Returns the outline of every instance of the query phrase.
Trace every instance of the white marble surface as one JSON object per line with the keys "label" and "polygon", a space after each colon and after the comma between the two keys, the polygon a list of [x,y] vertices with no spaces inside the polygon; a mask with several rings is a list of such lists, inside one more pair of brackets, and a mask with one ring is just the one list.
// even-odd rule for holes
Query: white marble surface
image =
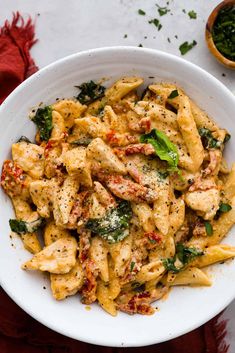
{"label": "white marble surface", "polygon": [[[209,53],[205,43],[204,36],[205,26],[208,15],[221,0],[169,0],[169,7],[172,11],[165,16],[159,17],[157,10],[156,3],[162,6],[166,6],[167,0],[39,0],[0,0],[0,25],[2,25],[5,19],[10,19],[12,12],[18,10],[25,16],[30,15],[36,19],[36,36],[39,40],[32,50],[33,57],[40,68],[58,59],[70,54],[83,50],[97,47],[121,45],[132,45],[137,46],[141,44],[146,47],[159,49],[180,56],[179,45],[185,41],[197,40],[198,45],[184,56],[184,58],[202,67],[220,80],[235,93],[235,71],[228,70],[218,63]],[[235,344],[233,336],[235,321],[231,319],[235,310],[235,302],[233,302],[224,314],[226,318],[230,318],[227,340],[230,344],[230,353],[235,352]],[[163,27],[159,32],[153,24],[147,22],[154,18],[159,18]],[[190,19],[187,13],[191,10],[197,11],[197,20]],[[144,10],[147,14],[143,16],[138,14],[138,9]],[[181,10],[186,9],[186,14]],[[126,33],[128,38],[123,38]],[[170,38],[170,44],[166,38]],[[178,36],[177,40],[174,35]]]}
{"label": "white marble surface", "polygon": [[[156,3],[164,7],[168,0],[39,0],[0,0],[0,23],[2,24],[5,18],[11,18],[11,12],[18,10],[25,15],[29,14],[36,19],[36,34],[39,40],[32,50],[33,55],[40,68],[57,59],[78,51],[97,47],[119,45],[132,45],[137,46],[141,43],[145,47],[160,49],[180,56],[179,45],[186,40],[190,42],[195,39],[198,45],[185,55],[184,58],[195,63],[208,71],[218,78],[233,91],[235,91],[235,71],[228,70],[219,64],[209,53],[205,43],[204,36],[205,23],[209,14],[221,0],[169,0],[169,7],[172,11],[165,16],[159,17],[157,10]],[[154,18],[160,18],[163,27],[159,32],[153,24],[147,22]],[[187,13],[190,9],[197,12],[197,20],[190,19]],[[146,12],[145,16],[138,15],[138,9],[142,9]],[[169,36],[171,43],[166,40]],[[126,33],[128,38],[123,38]],[[182,10],[186,9],[186,15]],[[224,78],[221,73],[226,74]]]}

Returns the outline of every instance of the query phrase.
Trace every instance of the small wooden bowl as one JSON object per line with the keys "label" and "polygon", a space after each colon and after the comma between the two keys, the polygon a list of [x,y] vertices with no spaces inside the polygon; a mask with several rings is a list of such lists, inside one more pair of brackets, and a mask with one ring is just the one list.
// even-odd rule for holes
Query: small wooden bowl
{"label": "small wooden bowl", "polygon": [[219,52],[214,43],[212,35],[212,31],[214,23],[221,9],[227,6],[235,5],[235,0],[224,0],[212,11],[208,19],[206,26],[205,36],[207,44],[208,47],[210,51],[218,61],[224,65],[228,68],[233,69],[235,69],[235,61],[230,60],[228,59]]}

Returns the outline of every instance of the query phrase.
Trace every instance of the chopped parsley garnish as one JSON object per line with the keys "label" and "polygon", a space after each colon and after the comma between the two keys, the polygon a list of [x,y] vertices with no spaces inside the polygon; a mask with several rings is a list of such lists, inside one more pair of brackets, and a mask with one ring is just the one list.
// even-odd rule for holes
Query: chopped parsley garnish
{"label": "chopped parsley garnish", "polygon": [[[186,265],[198,256],[202,256],[204,254],[203,251],[197,249],[193,247],[187,247],[182,244],[183,243],[178,243],[176,246],[176,253],[173,258],[162,259],[164,267],[165,265],[166,270],[170,271],[174,273],[177,273],[184,269]],[[180,267],[177,267],[176,262],[178,259],[181,263]]]}
{"label": "chopped parsley garnish", "polygon": [[142,16],[146,15],[145,11],[144,11],[141,9],[139,9],[138,12],[139,15],[144,15]]}
{"label": "chopped parsley garnish", "polygon": [[76,98],[78,99],[81,104],[89,104],[93,102],[98,99],[103,97],[105,92],[105,87],[91,80],[92,81],[82,83],[82,84],[78,86],[74,86],[80,89],[80,92]]}
{"label": "chopped parsley garnish", "polygon": [[169,96],[168,95],[168,99],[172,99],[178,96],[179,96],[178,90],[173,90]]}
{"label": "chopped parsley garnish", "polygon": [[223,213],[227,213],[228,212],[232,209],[231,205],[230,205],[227,203],[225,203],[221,202],[219,206],[218,212],[217,210],[215,217],[213,218],[217,220],[218,218],[219,220],[219,218]]}
{"label": "chopped parsley garnish", "polygon": [[12,231],[18,234],[32,233],[39,229],[40,225],[41,227],[43,223],[43,218],[40,218],[36,220],[31,222],[27,222],[22,220],[12,219],[9,220],[9,224]]}
{"label": "chopped parsley garnish", "polygon": [[44,141],[48,141],[50,137],[53,126],[52,121],[52,108],[49,106],[47,106],[43,108],[38,108],[35,115],[33,116],[32,120],[36,125],[39,131],[40,139]]}
{"label": "chopped parsley garnish", "polygon": [[155,18],[153,19],[149,21],[148,20],[149,24],[153,24],[157,27],[158,31],[162,28],[162,26],[159,20],[160,19]]}
{"label": "chopped parsley garnish", "polygon": [[181,53],[181,55],[184,55],[189,51],[196,45],[197,45],[197,43],[194,39],[192,43],[188,43],[188,41],[185,42],[180,45],[179,49]]}
{"label": "chopped parsley garnish", "polygon": [[169,258],[161,260],[163,261],[163,264],[167,271],[173,272],[174,273],[178,273],[180,270],[180,268],[177,268],[175,265],[175,258]]}
{"label": "chopped parsley garnish", "polygon": [[219,211],[223,213],[227,213],[228,212],[232,209],[231,205],[230,205],[226,203],[221,203],[219,207]]}
{"label": "chopped parsley garnish", "polygon": [[135,262],[132,261],[130,265],[130,272],[132,272],[135,266]]}
{"label": "chopped parsley garnish", "polygon": [[192,10],[188,12],[188,17],[189,15],[190,19],[196,19],[197,17],[197,13],[193,10]]}
{"label": "chopped parsley garnish", "polygon": [[175,171],[179,173],[178,164],[179,158],[178,151],[176,145],[172,143],[166,135],[162,132],[156,129],[152,129],[150,133],[143,135],[141,135],[140,140],[141,143],[150,143],[154,147],[156,155],[162,160],[168,162],[169,167],[168,169],[173,172]]}
{"label": "chopped parsley garnish", "polygon": [[171,10],[166,7],[162,7],[157,4],[156,5],[158,8],[158,12],[160,16],[164,16],[165,15],[169,12],[171,12],[169,11]]}
{"label": "chopped parsley garnish", "polygon": [[213,40],[217,49],[218,49],[220,53],[230,60],[235,61],[235,4],[226,6],[220,10],[217,16],[213,26],[212,33]]}
{"label": "chopped parsley garnish", "polygon": [[205,221],[204,223],[206,231],[206,234],[209,236],[213,235],[213,228],[210,222],[209,221]]}
{"label": "chopped parsley garnish", "polygon": [[211,149],[213,148],[218,149],[220,148],[222,143],[218,140],[213,137],[212,133],[209,129],[205,128],[199,128],[199,130],[198,131],[202,141],[203,147],[207,149]]}
{"label": "chopped parsley garnish", "polygon": [[90,230],[95,234],[99,235],[110,243],[114,243],[118,242],[122,240],[129,235],[129,224],[132,214],[131,206],[129,202],[123,200],[118,202],[118,204],[116,207],[109,210],[104,217],[100,218],[94,218],[89,219],[85,226],[86,228]]}

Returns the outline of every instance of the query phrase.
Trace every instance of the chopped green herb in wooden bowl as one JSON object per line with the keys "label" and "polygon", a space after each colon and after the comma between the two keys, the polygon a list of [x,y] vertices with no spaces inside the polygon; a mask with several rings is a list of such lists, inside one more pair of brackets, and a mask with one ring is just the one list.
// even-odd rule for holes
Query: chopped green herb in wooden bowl
{"label": "chopped green herb in wooden bowl", "polygon": [[215,57],[219,61],[227,67],[235,70],[235,0],[224,0],[214,9],[208,19],[206,27],[206,39],[208,47],[211,52]]}

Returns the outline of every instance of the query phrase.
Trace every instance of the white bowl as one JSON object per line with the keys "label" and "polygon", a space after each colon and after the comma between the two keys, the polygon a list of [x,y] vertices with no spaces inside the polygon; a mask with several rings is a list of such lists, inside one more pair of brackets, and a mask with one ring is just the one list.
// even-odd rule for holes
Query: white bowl
{"label": "white bowl", "polygon": [[[235,263],[231,261],[223,265],[213,266],[213,286],[208,288],[191,288],[181,287],[175,288],[171,291],[167,300],[155,302],[159,310],[153,316],[143,316],[139,315],[131,316],[120,312],[115,318],[107,314],[97,305],[93,305],[89,312],[80,302],[79,296],[75,296],[60,302],[55,301],[52,297],[47,277],[36,272],[28,272],[21,270],[21,264],[32,256],[23,247],[20,239],[12,239],[16,247],[11,246],[12,241],[9,237],[9,228],[8,221],[13,215],[11,203],[7,196],[1,190],[0,195],[0,212],[1,216],[0,229],[0,282],[3,288],[16,303],[34,318],[52,329],[75,339],[95,344],[110,346],[142,346],[162,342],[184,334],[203,324],[224,309],[235,297]],[[116,79],[125,75],[139,75],[145,79],[145,85],[162,80],[176,83],[182,86],[188,94],[222,126],[227,128],[233,137],[235,136],[234,113],[235,99],[231,93],[225,86],[212,76],[198,67],[177,57],[159,51],[141,48],[129,47],[113,47],[94,50],[83,52],[67,57],[52,64],[30,77],[13,92],[2,105],[0,109],[0,114],[2,129],[0,144],[0,165],[10,154],[11,144],[23,134],[33,139],[35,132],[34,124],[28,120],[28,112],[31,107],[42,101],[47,104],[54,102],[57,97],[69,97],[77,94],[74,86],[91,79],[96,80],[104,77],[108,78],[107,86]],[[227,158],[229,162],[235,159],[235,146],[232,139],[229,143],[227,149]],[[234,231],[231,231],[225,242],[229,244],[235,245]]]}

